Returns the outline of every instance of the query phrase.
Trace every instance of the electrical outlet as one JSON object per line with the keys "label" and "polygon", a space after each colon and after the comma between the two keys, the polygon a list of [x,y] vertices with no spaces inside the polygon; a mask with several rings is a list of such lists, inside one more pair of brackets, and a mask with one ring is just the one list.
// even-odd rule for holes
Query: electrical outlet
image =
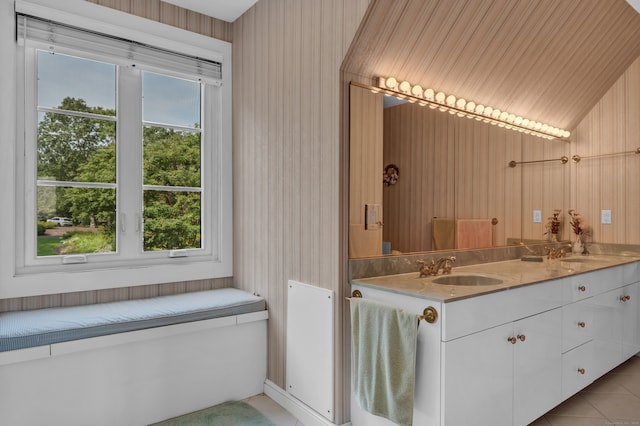
{"label": "electrical outlet", "polygon": [[533,222],[536,223],[541,223],[542,221],[542,211],[540,210],[534,210],[533,213]]}
{"label": "electrical outlet", "polygon": [[611,224],[612,222],[612,211],[610,210],[602,210],[601,213],[601,223],[604,224]]}

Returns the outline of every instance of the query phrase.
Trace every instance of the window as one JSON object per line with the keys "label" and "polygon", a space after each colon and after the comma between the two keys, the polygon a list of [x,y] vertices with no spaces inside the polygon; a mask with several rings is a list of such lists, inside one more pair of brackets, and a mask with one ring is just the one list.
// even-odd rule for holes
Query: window
{"label": "window", "polygon": [[[86,272],[85,277],[95,276],[96,271],[111,270],[122,276],[142,266],[149,274],[140,284],[231,275],[230,125],[229,120],[230,92],[222,90],[222,61],[205,60],[126,40],[119,35],[112,37],[19,14],[17,20],[20,88],[24,118],[17,117],[25,136],[18,144],[17,170],[21,177],[17,181],[18,202],[16,206],[17,241],[16,276],[53,272]],[[132,276],[115,286],[136,284]],[[111,286],[103,277],[99,287]]]}

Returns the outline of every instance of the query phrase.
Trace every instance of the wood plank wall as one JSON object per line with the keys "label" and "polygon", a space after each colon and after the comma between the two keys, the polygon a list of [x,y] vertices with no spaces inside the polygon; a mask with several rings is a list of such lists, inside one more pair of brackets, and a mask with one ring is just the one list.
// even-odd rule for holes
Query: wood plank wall
{"label": "wood plank wall", "polygon": [[[626,244],[640,244],[640,154],[628,154],[589,158],[584,158],[577,164],[572,163],[571,184],[571,204],[593,228],[593,240],[600,242]],[[578,126],[572,137],[571,152],[584,157],[594,155],[612,154],[629,151],[634,151],[640,147],[640,59],[637,59],[615,83]],[[612,211],[612,224],[608,225],[600,223],[602,209]]]}
{"label": "wood plank wall", "polygon": [[[233,24],[234,64],[234,263],[234,283],[238,287],[266,296],[270,313],[268,333],[268,379],[284,389],[286,365],[286,286],[289,279],[336,291],[337,296],[343,293],[347,254],[342,244],[341,228],[344,219],[341,210],[343,197],[341,184],[346,178],[342,173],[341,119],[342,93],[340,66],[370,1],[366,0],[303,0],[299,1],[261,0]],[[348,399],[344,370],[349,361],[348,350],[343,348],[343,301],[336,302],[336,421],[344,417],[342,403]]]}
{"label": "wood plank wall", "polygon": [[[567,142],[549,141],[480,122],[454,116],[414,104],[405,104],[385,109],[384,115],[384,164],[395,163],[400,169],[400,178],[397,185],[384,188],[384,241],[392,241],[392,248],[402,252],[429,251],[432,246],[431,218],[435,217],[464,218],[496,218],[499,222],[494,228],[494,246],[507,245],[507,238],[544,239],[544,221],[556,207],[566,213],[569,190],[569,166],[557,161],[519,165],[515,168],[507,167],[510,161],[529,161],[558,159],[569,152]],[[543,223],[533,223],[532,214],[534,209],[543,212]]]}
{"label": "wood plank wall", "polygon": [[228,22],[217,19],[163,2],[159,0],[84,0],[86,1],[111,8],[183,29],[226,41],[231,42],[232,32],[232,24]]}

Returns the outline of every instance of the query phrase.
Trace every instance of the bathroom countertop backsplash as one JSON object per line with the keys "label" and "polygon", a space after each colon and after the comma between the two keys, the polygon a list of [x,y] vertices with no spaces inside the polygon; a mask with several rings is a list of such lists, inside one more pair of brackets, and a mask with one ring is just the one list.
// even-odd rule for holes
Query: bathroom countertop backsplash
{"label": "bathroom countertop backsplash", "polygon": [[[532,249],[519,246],[479,250],[470,250],[394,256],[383,258],[359,259],[350,261],[351,283],[378,288],[444,302],[448,302],[512,288],[570,276],[640,260],[640,246],[603,244],[589,244],[590,255],[586,256],[573,256],[568,252],[566,258],[554,259],[544,258],[544,262],[528,262],[520,260],[522,256],[530,255]],[[416,260],[429,261],[448,256],[457,256],[451,275],[443,275],[420,277]],[[454,285],[433,283],[434,279],[445,276],[463,276],[470,275],[490,277],[500,280],[500,284],[484,285]],[[548,245],[536,249],[544,250]]]}

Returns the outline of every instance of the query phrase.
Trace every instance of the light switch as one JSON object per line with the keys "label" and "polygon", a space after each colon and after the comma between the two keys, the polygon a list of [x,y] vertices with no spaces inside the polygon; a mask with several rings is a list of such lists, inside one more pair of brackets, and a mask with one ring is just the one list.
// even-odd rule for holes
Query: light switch
{"label": "light switch", "polygon": [[601,213],[601,223],[604,224],[611,224],[612,222],[612,211],[610,210],[602,210]]}
{"label": "light switch", "polygon": [[541,223],[542,221],[542,211],[540,210],[534,210],[533,213],[533,222],[536,223]]}
{"label": "light switch", "polygon": [[381,221],[382,213],[382,208],[380,204],[365,204],[365,230],[379,230],[382,223]]}

